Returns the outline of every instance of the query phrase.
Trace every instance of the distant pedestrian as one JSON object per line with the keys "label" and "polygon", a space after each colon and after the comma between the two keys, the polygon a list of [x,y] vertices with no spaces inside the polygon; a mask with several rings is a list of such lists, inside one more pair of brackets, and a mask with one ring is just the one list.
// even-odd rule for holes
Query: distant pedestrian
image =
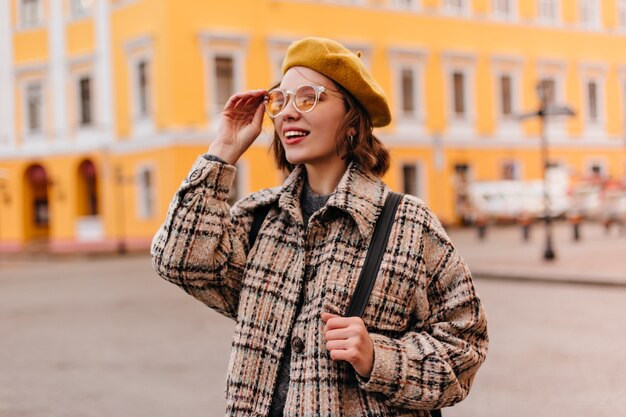
{"label": "distant pedestrian", "polygon": [[[436,218],[420,199],[407,195],[401,200],[375,285],[363,317],[344,317],[370,243],[375,222],[390,190],[380,178],[389,168],[389,153],[373,133],[373,128],[388,125],[392,119],[385,94],[358,57],[336,42],[321,38],[306,38],[290,45],[283,63],[283,77],[276,89],[241,92],[229,98],[222,114],[220,128],[206,155],[200,156],[173,199],[165,222],[155,237],[151,251],[156,272],[221,314],[236,320],[226,389],[227,416],[379,416],[429,416],[429,410],[450,406],[466,397],[487,350],[486,319],[469,271]],[[274,122],[273,152],[279,167],[291,173],[280,187],[256,192],[230,207],[227,202],[235,174],[235,164],[261,132],[264,110]],[[270,208],[252,246],[250,230],[260,207]]]}

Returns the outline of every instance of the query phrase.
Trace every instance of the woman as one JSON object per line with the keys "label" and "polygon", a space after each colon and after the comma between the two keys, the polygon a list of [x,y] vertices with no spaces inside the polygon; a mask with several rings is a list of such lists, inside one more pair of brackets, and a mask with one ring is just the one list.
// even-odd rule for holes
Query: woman
{"label": "woman", "polygon": [[[199,157],[175,196],[164,224],[153,240],[152,259],[158,273],[210,307],[236,321],[227,384],[227,416],[429,416],[428,410],[449,406],[465,398],[487,351],[486,318],[467,268],[433,214],[419,199],[407,195],[402,199],[371,297],[362,318],[343,317],[358,279],[375,223],[389,190],[380,178],[389,167],[389,155],[371,130],[389,123],[391,118],[385,94],[357,57],[335,41],[321,38],[307,38],[290,45],[283,66],[283,76],[278,89],[249,91],[232,96],[224,108],[220,130],[207,155]],[[260,133],[264,109],[274,121],[275,133],[272,147],[279,166],[292,172],[281,187],[256,192],[228,209],[227,199],[235,173],[234,165]],[[269,205],[269,212],[252,246],[249,234],[257,208]]]}

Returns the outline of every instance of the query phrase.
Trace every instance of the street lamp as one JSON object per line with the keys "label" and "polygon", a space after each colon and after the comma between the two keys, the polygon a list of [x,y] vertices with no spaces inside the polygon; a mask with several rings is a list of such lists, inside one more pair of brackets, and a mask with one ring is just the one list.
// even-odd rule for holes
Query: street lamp
{"label": "street lamp", "polygon": [[538,110],[520,115],[518,119],[523,120],[538,117],[540,121],[541,133],[540,137],[541,155],[543,167],[542,173],[543,177],[543,196],[544,216],[546,236],[545,250],[543,256],[544,260],[550,261],[555,259],[556,255],[553,248],[552,229],[552,222],[550,206],[550,198],[547,183],[547,173],[549,162],[547,131],[547,118],[553,116],[566,116],[571,117],[576,114],[572,109],[564,105],[555,105],[552,101],[555,96],[554,91],[554,82],[546,79],[539,82],[536,86],[536,91],[540,100],[540,105]]}

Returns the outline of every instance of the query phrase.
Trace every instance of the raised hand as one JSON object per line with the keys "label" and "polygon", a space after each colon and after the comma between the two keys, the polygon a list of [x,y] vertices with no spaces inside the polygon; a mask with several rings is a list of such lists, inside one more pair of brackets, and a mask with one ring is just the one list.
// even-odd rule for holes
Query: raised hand
{"label": "raised hand", "polygon": [[358,374],[365,378],[369,378],[373,369],[374,359],[374,350],[372,341],[361,317],[343,317],[329,313],[323,311],[322,318],[325,324],[324,333],[326,342],[326,347],[330,352],[331,359],[334,361],[346,361],[350,363]]}
{"label": "raised hand", "polygon": [[235,94],[228,100],[222,113],[219,127],[216,138],[209,148],[209,153],[219,157],[231,164],[235,164],[240,157],[249,147],[261,132],[264,108],[263,103],[263,98],[267,92],[264,90],[254,90]]}

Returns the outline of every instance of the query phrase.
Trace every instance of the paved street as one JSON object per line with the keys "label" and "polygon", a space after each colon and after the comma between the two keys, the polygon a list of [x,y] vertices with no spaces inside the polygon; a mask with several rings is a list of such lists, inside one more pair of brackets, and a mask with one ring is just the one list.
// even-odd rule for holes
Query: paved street
{"label": "paved street", "polygon": [[[134,255],[121,258],[35,259],[3,258],[0,262],[0,327],[3,336],[0,351],[0,416],[5,417],[110,417],[115,416],[148,417],[202,417],[223,415],[223,390],[233,324],[153,274],[147,255]],[[596,417],[624,415],[626,408],[626,320],[626,287],[615,286],[547,285],[541,281],[495,280],[477,278],[477,287],[488,311],[491,341],[489,357],[476,379],[474,389],[467,401],[443,413],[448,417],[592,416]],[[479,256],[469,250],[476,244],[471,235],[463,236],[451,233],[458,241],[462,252],[466,247],[477,267]],[[485,245],[496,245],[493,233]]]}

